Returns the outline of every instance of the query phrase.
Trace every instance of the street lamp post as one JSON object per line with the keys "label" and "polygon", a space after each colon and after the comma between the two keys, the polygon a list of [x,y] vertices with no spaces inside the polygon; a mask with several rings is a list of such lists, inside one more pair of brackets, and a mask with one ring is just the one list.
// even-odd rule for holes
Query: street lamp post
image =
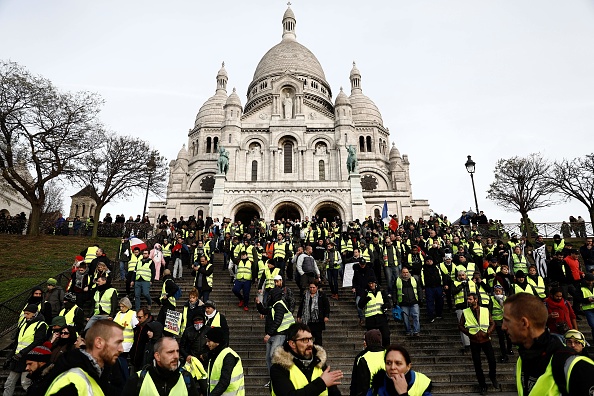
{"label": "street lamp post", "polygon": [[143,210],[142,215],[142,220],[144,220],[144,217],[146,213],[146,211],[150,186],[152,176],[156,169],[157,165],[154,157],[154,153],[151,153],[151,156],[149,160],[146,165],[147,167],[148,175],[148,179],[146,192]]}
{"label": "street lamp post", "polygon": [[476,163],[472,160],[470,155],[467,156],[467,161],[465,164],[466,169],[468,173],[469,173],[471,178],[474,197],[476,212],[478,216],[479,211],[477,198],[473,175],[475,171],[475,167]]}

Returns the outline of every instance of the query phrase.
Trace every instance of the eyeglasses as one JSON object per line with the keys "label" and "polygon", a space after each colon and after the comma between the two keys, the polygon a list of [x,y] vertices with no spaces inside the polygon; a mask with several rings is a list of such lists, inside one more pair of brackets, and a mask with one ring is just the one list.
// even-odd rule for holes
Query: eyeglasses
{"label": "eyeglasses", "polygon": [[315,342],[315,338],[313,337],[305,337],[301,338],[294,340],[295,342],[300,341],[304,343],[304,344],[308,344],[310,342]]}
{"label": "eyeglasses", "polygon": [[60,333],[61,331],[61,329],[55,329],[54,328],[53,333]]}

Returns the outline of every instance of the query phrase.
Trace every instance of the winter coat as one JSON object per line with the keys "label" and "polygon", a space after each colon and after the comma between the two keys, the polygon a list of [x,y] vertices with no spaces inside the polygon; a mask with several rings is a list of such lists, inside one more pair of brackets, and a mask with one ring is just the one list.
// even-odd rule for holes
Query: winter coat
{"label": "winter coat", "polygon": [[336,385],[327,388],[321,377],[311,380],[313,372],[316,367],[325,370],[327,357],[326,351],[320,346],[314,345],[312,362],[306,368],[298,356],[293,353],[286,342],[283,347],[277,348],[272,357],[272,364],[270,372],[271,383],[271,387],[277,395],[292,395],[296,394],[295,387],[291,381],[290,376],[290,371],[293,366],[297,366],[307,379],[309,383],[301,389],[299,394],[308,395],[319,395],[327,389],[329,396],[341,395]]}

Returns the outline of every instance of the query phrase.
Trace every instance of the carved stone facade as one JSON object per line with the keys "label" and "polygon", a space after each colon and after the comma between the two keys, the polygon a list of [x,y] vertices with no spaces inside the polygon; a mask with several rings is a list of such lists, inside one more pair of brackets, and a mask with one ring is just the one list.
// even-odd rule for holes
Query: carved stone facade
{"label": "carved stone facade", "polygon": [[[282,19],[283,31],[282,40],[263,56],[247,89],[247,102],[244,107],[235,89],[227,96],[228,75],[223,64],[216,77],[217,87],[214,95],[205,102],[198,112],[194,126],[189,132],[187,150],[185,144],[171,163],[166,202],[153,202],[149,208],[149,217],[154,218],[163,214],[173,217],[196,215],[237,218],[245,221],[256,215],[265,219],[302,217],[317,214],[327,217],[338,215],[346,219],[380,215],[385,199],[388,203],[389,212],[401,218],[406,215],[417,217],[428,216],[429,201],[413,199],[409,174],[409,162],[406,155],[402,156],[394,144],[389,150],[390,131],[383,124],[381,114],[374,102],[362,93],[361,74],[354,63],[350,75],[351,93],[348,97],[341,88],[335,100],[320,63],[308,49],[297,42],[295,33],[296,17],[289,7]],[[217,175],[218,149],[221,145],[229,152],[229,169],[226,175]],[[358,174],[349,175],[346,165],[348,145],[357,148]]]}

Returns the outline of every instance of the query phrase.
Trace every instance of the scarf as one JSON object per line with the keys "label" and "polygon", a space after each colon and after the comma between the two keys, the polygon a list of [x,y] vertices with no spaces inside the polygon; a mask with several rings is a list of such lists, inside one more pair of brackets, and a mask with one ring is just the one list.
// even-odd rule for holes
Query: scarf
{"label": "scarf", "polygon": [[211,315],[205,314],[205,315],[207,319],[211,319],[216,315],[217,311],[216,308]]}
{"label": "scarf", "polygon": [[305,296],[304,308],[302,316],[302,321],[305,325],[311,322],[319,322],[318,293],[313,296],[312,297],[310,293],[306,293]]}

